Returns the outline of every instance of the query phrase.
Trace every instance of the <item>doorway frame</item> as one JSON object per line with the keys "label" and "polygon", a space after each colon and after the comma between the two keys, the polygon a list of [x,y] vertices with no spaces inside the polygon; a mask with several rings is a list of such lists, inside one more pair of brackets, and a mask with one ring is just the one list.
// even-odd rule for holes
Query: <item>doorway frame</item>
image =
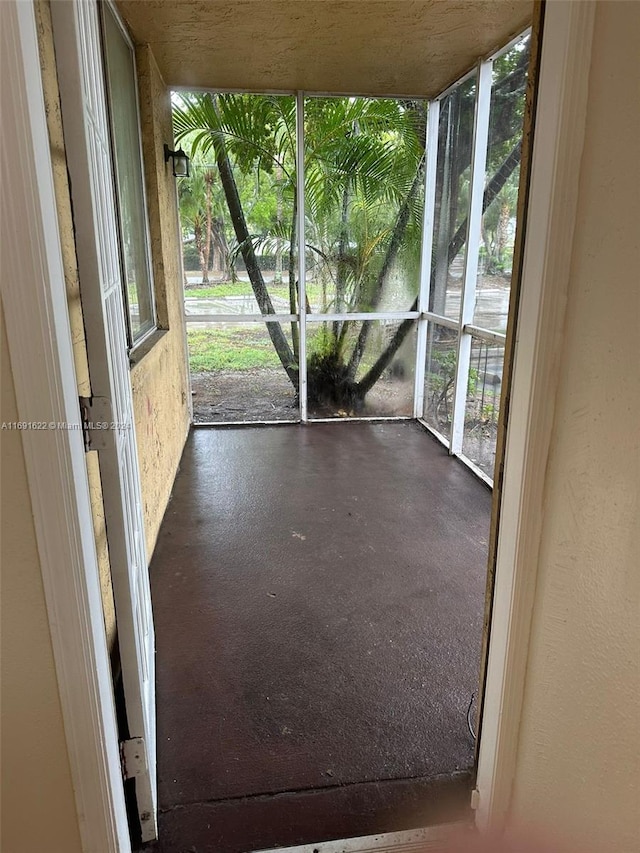
{"label": "doorway frame", "polygon": [[[512,355],[511,416],[506,438],[504,474],[495,519],[498,531],[494,594],[475,796],[476,822],[480,828],[501,827],[506,820],[515,770],[540,539],[544,485],[559,379],[559,360],[576,210],[579,172],[584,135],[595,4],[556,2],[545,5],[528,212],[517,329]],[[123,792],[111,678],[102,611],[83,445],[78,429],[23,432],[23,445],[83,850],[87,853],[127,853],[131,850]],[[32,227],[20,230],[14,225],[6,260],[13,287],[3,286],[2,298],[7,321],[7,335],[20,420],[78,423],[77,393],[68,316],[33,4],[9,0],[1,5],[3,29],[13,40],[14,48],[3,72],[3,97],[9,111],[3,130],[3,157],[13,151],[10,169],[4,159],[5,197],[13,206],[15,223],[28,221]]]}
{"label": "doorway frame", "polygon": [[130,853],[131,847],[123,785],[111,668],[106,635],[74,361],[41,71],[34,5],[30,2],[10,0],[0,4],[2,44],[2,101],[6,112],[2,132],[3,197],[2,202],[3,249],[7,272],[2,281],[2,301],[6,320],[7,338],[20,422],[39,425],[22,431],[25,462],[79,828],[84,853]]}

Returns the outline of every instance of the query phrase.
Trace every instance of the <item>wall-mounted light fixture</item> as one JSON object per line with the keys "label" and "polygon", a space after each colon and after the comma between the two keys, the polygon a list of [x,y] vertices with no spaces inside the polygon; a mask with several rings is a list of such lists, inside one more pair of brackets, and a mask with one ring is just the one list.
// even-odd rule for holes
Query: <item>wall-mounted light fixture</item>
{"label": "wall-mounted light fixture", "polygon": [[182,148],[175,151],[169,149],[168,145],[164,144],[165,163],[171,159],[172,163],[172,170],[174,177],[189,177],[190,173],[190,169],[189,168],[190,162],[189,158]]}

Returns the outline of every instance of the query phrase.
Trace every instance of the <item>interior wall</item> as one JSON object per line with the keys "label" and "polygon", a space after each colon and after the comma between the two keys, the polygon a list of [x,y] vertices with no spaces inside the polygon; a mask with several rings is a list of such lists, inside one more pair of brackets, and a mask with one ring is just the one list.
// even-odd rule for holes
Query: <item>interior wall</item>
{"label": "interior wall", "polygon": [[640,30],[640,4],[608,1],[597,5],[589,87],[585,144],[581,166],[576,233],[574,238],[560,380],[546,486],[546,503],[512,811],[514,822],[525,821],[582,840],[574,849],[632,853],[640,836],[640,573],[638,569],[638,507],[640,410],[638,372],[639,292],[638,204],[640,116],[637,109],[639,78],[637,35]]}
{"label": "interior wall", "polygon": [[[39,47],[43,89],[53,171],[53,178],[57,207],[65,284],[72,340],[75,369],[79,395],[91,397],[91,389],[74,232],[58,82],[55,60],[50,4],[49,0],[35,0],[34,5]],[[100,577],[103,608],[108,647],[113,648],[116,635],[116,623],[99,462],[98,453],[94,451],[86,455],[94,532]]]}
{"label": "interior wall", "polygon": [[141,125],[148,207],[152,262],[159,325],[167,331],[131,370],[131,376],[144,514],[147,552],[150,559],[171,491],[190,423],[189,395],[190,389],[186,353],[181,246],[178,217],[176,181],[164,159],[164,143],[173,147],[170,95],[149,48],[141,45],[135,52],[139,83]]}
{"label": "interior wall", "polygon": [[[0,598],[2,727],[1,732],[1,802],[0,847],[4,853],[80,853],[81,845],[48,622],[24,459],[21,432],[2,429],[0,451],[1,508],[0,579],[2,594]],[[18,417],[2,308],[0,303],[0,367],[1,375],[0,418],[3,423],[18,422]]]}

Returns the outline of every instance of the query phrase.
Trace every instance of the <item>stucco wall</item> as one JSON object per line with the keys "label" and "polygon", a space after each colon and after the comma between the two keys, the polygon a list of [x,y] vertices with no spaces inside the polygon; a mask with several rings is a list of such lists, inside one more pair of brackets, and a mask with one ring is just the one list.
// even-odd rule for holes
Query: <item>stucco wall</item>
{"label": "stucco wall", "polygon": [[170,95],[161,77],[149,48],[143,46],[136,50],[139,88],[143,154],[144,152],[153,269],[159,325],[168,331],[131,370],[131,375],[148,555],[152,554],[160,524],[170,495],[190,421],[188,401],[189,385],[186,356],[181,249],[177,210],[176,181],[164,160],[163,143],[171,145],[173,140],[171,118]]}
{"label": "stucco wall", "polygon": [[[1,760],[2,820],[0,826],[0,847],[4,853],[80,853],[81,848],[45,603],[22,446],[22,433],[4,429],[0,434],[1,516],[0,564],[1,671]],[[1,379],[0,420],[5,423],[18,420],[4,321],[0,304],[0,328],[1,342],[0,363]]]}
{"label": "stucco wall", "polygon": [[546,486],[546,504],[513,805],[513,817],[574,833],[586,841],[583,849],[627,853],[637,850],[640,827],[640,603],[638,483],[640,422],[638,352],[640,337],[638,146],[640,119],[638,111],[640,4],[608,2],[597,5],[590,77],[585,145],[581,166],[577,226],[573,247],[561,375]]}

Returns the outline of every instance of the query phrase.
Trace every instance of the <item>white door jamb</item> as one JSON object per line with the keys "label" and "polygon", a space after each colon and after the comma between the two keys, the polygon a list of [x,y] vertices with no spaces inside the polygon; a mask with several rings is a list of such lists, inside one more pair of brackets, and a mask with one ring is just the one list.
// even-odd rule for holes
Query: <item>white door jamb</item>
{"label": "white door jamb", "polygon": [[476,822],[480,828],[501,829],[507,819],[516,767],[518,742],[540,542],[546,464],[549,453],[559,375],[559,365],[578,192],[578,180],[584,134],[595,3],[550,2],[545,4],[524,254],[514,354],[510,417],[507,431],[493,603],[477,773]]}
{"label": "white door jamb", "polygon": [[131,853],[123,789],[111,674],[104,624],[82,431],[61,425],[79,425],[79,410],[39,58],[39,52],[33,4],[16,0],[0,2],[2,48],[0,77],[2,88],[2,204],[3,260],[2,297],[20,421],[47,426],[41,429],[25,429],[22,438],[39,554],[83,853]]}

